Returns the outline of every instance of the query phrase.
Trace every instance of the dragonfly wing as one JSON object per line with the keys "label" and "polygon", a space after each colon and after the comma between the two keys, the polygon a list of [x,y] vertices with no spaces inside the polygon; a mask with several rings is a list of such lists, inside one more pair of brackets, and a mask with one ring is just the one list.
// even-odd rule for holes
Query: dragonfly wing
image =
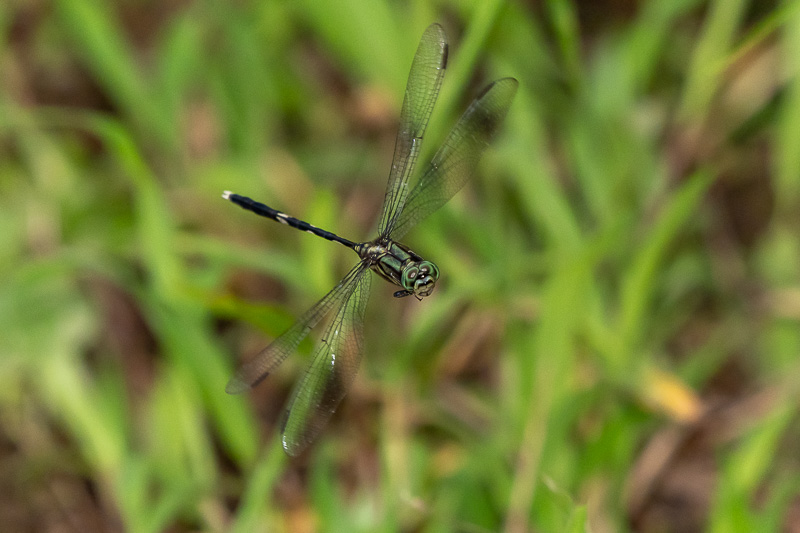
{"label": "dragonfly wing", "polygon": [[455,193],[459,191],[472,175],[479,160],[503,121],[516,93],[518,82],[513,78],[503,78],[492,83],[475,99],[459,120],[431,161],[428,167],[410,194],[391,232],[391,239],[399,240],[415,225],[445,204]]}
{"label": "dragonfly wing", "polygon": [[350,292],[328,325],[308,367],[296,387],[286,412],[282,428],[284,450],[294,457],[307,447],[322,430],[348,390],[357,372],[363,350],[363,322],[369,294],[371,276],[365,268],[356,273]]}
{"label": "dragonfly wing", "polygon": [[318,322],[341,300],[347,296],[360,281],[368,268],[364,262],[357,264],[335,287],[313,306],[296,322],[285,332],[278,337],[251,360],[241,366],[229,381],[226,387],[226,392],[230,394],[239,394],[255,386],[268,376],[273,370],[279,366],[288,355],[295,351],[299,343]]}
{"label": "dragonfly wing", "polygon": [[388,233],[393,221],[401,210],[408,194],[408,181],[420,151],[423,137],[443,80],[447,59],[448,44],[442,27],[437,24],[432,24],[424,32],[412,63],[401,112],[399,129],[391,168],[378,228],[379,235],[384,236]]}

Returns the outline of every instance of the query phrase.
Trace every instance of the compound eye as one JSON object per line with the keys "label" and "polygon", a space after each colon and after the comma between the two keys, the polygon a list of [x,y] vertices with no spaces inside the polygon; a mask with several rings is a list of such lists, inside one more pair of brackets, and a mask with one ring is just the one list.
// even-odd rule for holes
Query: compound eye
{"label": "compound eye", "polygon": [[439,276],[439,271],[435,264],[429,261],[424,261],[419,264],[420,273],[418,277],[421,278],[426,277],[430,278],[434,281],[438,280]]}
{"label": "compound eye", "polygon": [[415,283],[420,273],[419,267],[415,266],[409,266],[403,271],[402,282],[404,288],[408,290],[413,291],[415,287]]}

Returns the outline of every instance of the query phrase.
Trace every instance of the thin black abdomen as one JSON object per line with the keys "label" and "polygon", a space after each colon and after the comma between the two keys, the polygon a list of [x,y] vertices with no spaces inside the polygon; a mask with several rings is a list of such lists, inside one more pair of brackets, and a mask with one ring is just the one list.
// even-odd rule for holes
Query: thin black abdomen
{"label": "thin black abdomen", "polygon": [[303,221],[285,214],[259,202],[257,202],[248,197],[225,191],[222,197],[247,210],[289,226],[319,236],[328,240],[342,244],[350,248],[354,247],[356,243]]}

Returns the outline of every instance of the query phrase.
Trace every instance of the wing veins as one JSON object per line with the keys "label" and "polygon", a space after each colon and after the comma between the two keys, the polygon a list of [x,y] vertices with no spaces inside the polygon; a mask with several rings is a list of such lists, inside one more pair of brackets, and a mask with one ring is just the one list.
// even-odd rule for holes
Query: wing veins
{"label": "wing veins", "polygon": [[412,173],[420,151],[426,128],[441,86],[446,66],[448,45],[443,29],[437,24],[431,24],[424,33],[413,60],[404,96],[400,121],[390,173],[379,222],[378,231],[381,237],[387,236],[389,228],[402,210],[409,192],[408,181]]}
{"label": "wing veins", "polygon": [[514,98],[518,84],[514,78],[503,78],[492,83],[473,101],[448,135],[408,197],[403,212],[399,214],[391,230],[392,239],[401,239],[413,227],[447,202],[459,191],[472,175],[480,158],[501,125]]}
{"label": "wing veins", "polygon": [[345,395],[357,372],[363,352],[363,321],[371,280],[369,273],[365,271],[358,274],[352,292],[337,311],[326,328],[314,354],[295,390],[285,412],[282,427],[284,448],[289,455],[297,455],[321,432]]}
{"label": "wing veins", "polygon": [[308,333],[324,316],[328,314],[342,295],[346,293],[368,268],[364,262],[360,262],[351,269],[336,286],[318,301],[309,309],[287,330],[249,361],[243,364],[230,379],[225,390],[230,394],[239,394],[253,387],[262,381],[290,355],[296,349],[300,342]]}

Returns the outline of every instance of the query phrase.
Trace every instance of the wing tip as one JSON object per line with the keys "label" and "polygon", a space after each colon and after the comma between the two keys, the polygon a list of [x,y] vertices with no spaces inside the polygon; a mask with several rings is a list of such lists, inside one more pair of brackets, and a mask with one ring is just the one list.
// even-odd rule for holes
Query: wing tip
{"label": "wing tip", "polygon": [[252,387],[237,377],[232,377],[228,382],[226,386],[225,390],[227,394],[235,395],[240,394],[246,391]]}
{"label": "wing tip", "polygon": [[505,77],[496,81],[495,83],[499,83],[508,84],[510,88],[512,88],[515,92],[519,86],[519,82],[516,78],[512,77]]}
{"label": "wing tip", "polygon": [[441,24],[437,22],[433,22],[426,28],[425,32],[434,32],[434,31],[441,34],[444,34],[444,30]]}
{"label": "wing tip", "polygon": [[513,77],[505,77],[496,80],[487,85],[474,100],[479,100],[485,96],[491,91],[496,88],[500,89],[504,89],[511,91],[513,97],[517,90],[519,85],[519,83],[517,79]]}
{"label": "wing tip", "polygon": [[285,409],[282,418],[280,427],[281,435],[281,444],[286,454],[292,457],[296,457],[308,446],[309,442],[292,438],[286,434],[286,430],[291,414],[291,406]]}
{"label": "wing tip", "polygon": [[300,446],[296,443],[292,442],[284,435],[282,435],[281,442],[282,442],[282,446],[286,454],[292,457],[296,457],[304,450],[306,446]]}

